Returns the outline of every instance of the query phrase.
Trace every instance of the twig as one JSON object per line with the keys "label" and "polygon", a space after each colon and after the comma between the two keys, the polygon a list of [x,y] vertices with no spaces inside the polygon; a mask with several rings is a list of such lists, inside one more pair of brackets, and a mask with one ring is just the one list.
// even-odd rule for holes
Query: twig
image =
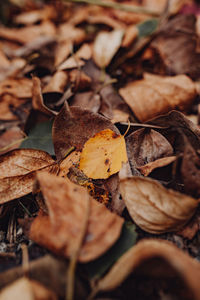
{"label": "twig", "polygon": [[96,0],[65,0],[63,1],[68,2],[83,3],[87,4],[100,6],[110,8],[121,10],[134,13],[141,13],[150,15],[155,16],[159,16],[159,14],[157,11],[148,9],[143,7],[141,7],[134,5],[130,5],[113,2],[108,1]]}

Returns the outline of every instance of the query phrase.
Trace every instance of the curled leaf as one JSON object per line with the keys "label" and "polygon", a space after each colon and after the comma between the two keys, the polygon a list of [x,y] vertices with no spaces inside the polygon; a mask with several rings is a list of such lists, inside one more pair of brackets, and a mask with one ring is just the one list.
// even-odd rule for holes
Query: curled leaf
{"label": "curled leaf", "polygon": [[120,184],[120,188],[122,196],[130,215],[137,225],[141,227],[145,231],[157,234],[164,232],[179,230],[181,228],[188,222],[195,212],[199,202],[196,199],[172,190],[164,188],[161,184],[156,181],[147,178],[133,177],[122,180]]}
{"label": "curled leaf", "polygon": [[157,281],[162,277],[166,283],[166,279],[171,279],[172,282],[179,277],[183,282],[183,285],[191,297],[191,299],[200,299],[200,288],[199,284],[200,276],[200,267],[199,263],[190,257],[171,243],[166,241],[160,240],[148,239],[140,242],[124,254],[116,263],[105,277],[99,281],[96,288],[96,292],[101,291],[109,291],[114,289],[121,285],[128,277],[131,273],[135,274],[134,279],[138,276],[145,276],[146,279],[153,278]]}
{"label": "curled leaf", "polygon": [[116,134],[116,133],[109,129],[105,129],[97,134],[86,142],[80,157],[80,161],[79,168],[89,177],[95,179],[105,179],[116,173],[121,169],[122,163],[127,161],[126,147],[124,137]]}

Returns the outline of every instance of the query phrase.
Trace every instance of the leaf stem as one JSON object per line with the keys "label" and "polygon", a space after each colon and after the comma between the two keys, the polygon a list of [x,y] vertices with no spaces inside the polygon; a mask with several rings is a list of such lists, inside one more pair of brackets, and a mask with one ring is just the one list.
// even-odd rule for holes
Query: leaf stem
{"label": "leaf stem", "polygon": [[108,1],[96,0],[65,0],[63,1],[68,2],[83,3],[87,4],[100,6],[110,8],[112,8],[129,12],[136,13],[142,13],[154,16],[159,16],[159,14],[157,11],[148,9],[143,7],[141,7],[134,5],[130,5],[113,2]]}

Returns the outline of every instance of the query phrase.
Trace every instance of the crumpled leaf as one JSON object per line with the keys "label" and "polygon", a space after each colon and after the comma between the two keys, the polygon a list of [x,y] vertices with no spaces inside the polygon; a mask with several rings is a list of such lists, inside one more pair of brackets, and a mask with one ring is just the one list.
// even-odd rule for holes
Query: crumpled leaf
{"label": "crumpled leaf", "polygon": [[128,84],[124,87],[119,90],[120,95],[124,98],[125,101],[130,107],[138,119],[142,122],[144,122],[159,115],[169,112],[170,110],[177,109],[184,111],[188,109],[191,105],[197,94],[196,90],[195,85],[191,79],[187,75],[167,76],[161,76],[149,74],[144,74],[144,79],[137,81],[132,82]]}
{"label": "crumpled leaf", "polygon": [[26,149],[19,149],[8,152],[0,157],[0,204],[2,204],[9,201],[23,196],[33,191],[32,189],[35,177],[35,172],[42,169],[46,168],[46,170],[51,169],[51,167],[55,162],[48,153],[40,150]]}
{"label": "crumpled leaf", "polygon": [[87,190],[65,179],[46,173],[39,173],[38,178],[39,184],[49,210],[49,216],[41,214],[34,220],[30,228],[29,237],[38,243],[56,253],[66,257],[71,256],[74,250],[82,228],[87,208],[87,203],[86,198],[90,197],[90,213],[88,223],[87,233],[84,241],[79,253],[79,261],[83,262],[87,262],[95,259],[107,251],[114,243],[118,238],[120,234],[124,220],[115,214],[110,212],[105,206],[97,202],[88,195]]}
{"label": "crumpled leaf", "polygon": [[183,287],[185,287],[187,291],[192,298],[190,298],[200,300],[200,288],[199,284],[200,274],[200,266],[198,262],[169,242],[161,240],[148,239],[141,241],[135,246],[128,251],[121,257],[104,278],[100,280],[95,289],[96,293],[99,291],[109,291],[114,289],[121,285],[128,277],[131,273],[135,274],[134,279],[138,276],[144,276],[145,279],[154,278],[158,281],[160,277],[165,280],[170,279],[174,281],[177,277],[183,280]]}
{"label": "crumpled leaf", "polygon": [[130,215],[137,225],[147,232],[158,234],[163,232],[176,231],[183,227],[191,218],[194,214],[198,205],[198,201],[191,197],[169,189],[164,188],[161,184],[148,178],[136,177],[124,179],[120,182],[120,190],[124,201]]}
{"label": "crumpled leaf", "polygon": [[85,144],[82,151],[80,158],[80,162],[79,167],[89,178],[96,179],[105,179],[116,173],[121,169],[122,163],[127,161],[126,147],[124,137],[116,134],[116,133],[109,129],[104,130],[99,132],[93,137],[88,140]]}
{"label": "crumpled leaf", "polygon": [[127,137],[126,140],[127,153],[131,167],[133,171],[138,168],[156,160],[163,157],[170,156],[173,154],[173,149],[172,147],[165,137],[158,132],[152,129],[146,128],[140,129],[134,132]]}
{"label": "crumpled leaf", "polygon": [[66,102],[63,107],[59,113],[54,120],[52,132],[53,138],[54,147],[56,156],[59,159],[64,157],[69,150],[69,149],[74,148],[78,151],[82,149],[86,141],[91,137],[98,132],[107,128],[112,129],[116,134],[120,134],[119,133],[118,129],[107,119],[99,114],[93,113],[91,111],[77,107],[68,107]]}
{"label": "crumpled leaf", "polygon": [[118,50],[121,44],[124,31],[121,29],[117,29],[110,32],[100,32],[97,36],[94,42],[93,51],[93,58],[95,62],[100,68],[107,67]]}
{"label": "crumpled leaf", "polygon": [[53,292],[49,290],[40,284],[39,282],[22,277],[23,278],[19,279],[10,285],[9,285],[0,292],[0,300],[16,299],[17,300],[21,299],[22,297],[27,300],[56,300],[57,298],[56,294]]}

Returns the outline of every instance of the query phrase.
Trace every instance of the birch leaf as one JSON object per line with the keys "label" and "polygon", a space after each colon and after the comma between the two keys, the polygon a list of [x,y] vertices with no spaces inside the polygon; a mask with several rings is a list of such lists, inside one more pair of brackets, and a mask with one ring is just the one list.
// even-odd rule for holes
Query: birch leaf
{"label": "birch leaf", "polygon": [[124,137],[116,134],[116,133],[109,129],[106,129],[96,134],[93,138],[92,136],[85,144],[80,158],[80,163],[79,168],[89,177],[93,179],[105,179],[116,173],[121,169],[122,163],[127,161],[126,147]]}

